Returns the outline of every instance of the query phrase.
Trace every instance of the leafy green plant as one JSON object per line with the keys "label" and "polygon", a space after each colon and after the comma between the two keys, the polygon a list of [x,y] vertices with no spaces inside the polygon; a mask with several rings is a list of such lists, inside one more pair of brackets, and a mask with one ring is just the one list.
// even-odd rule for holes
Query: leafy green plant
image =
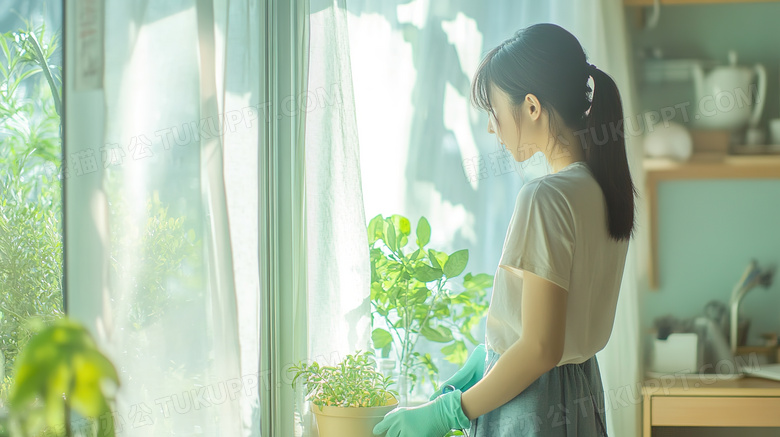
{"label": "leafy green plant", "polygon": [[3,373],[9,376],[12,372],[14,359],[33,334],[27,322],[33,317],[40,317],[46,322],[50,322],[62,316],[62,244],[59,222],[59,205],[52,202],[50,191],[59,191],[45,185],[41,203],[15,202],[12,196],[3,196],[0,200],[0,281],[0,352],[4,361]]}
{"label": "leafy green plant", "polygon": [[296,372],[291,383],[294,389],[298,380],[303,380],[307,396],[315,405],[322,406],[355,407],[369,407],[384,406],[398,395],[397,391],[388,388],[394,381],[376,370],[376,364],[373,358],[373,351],[359,351],[353,355],[349,355],[336,366],[320,366],[316,361],[309,365],[302,361],[290,367],[288,372]]}
{"label": "leafy green plant", "polygon": [[[409,394],[415,388],[418,369],[427,372],[435,391],[438,369],[429,353],[420,354],[416,349],[420,336],[430,341],[444,344],[441,351],[449,362],[462,365],[468,356],[465,340],[479,345],[471,332],[485,314],[489,304],[485,290],[493,285],[493,275],[465,273],[462,280],[463,291],[453,292],[450,282],[464,273],[469,259],[468,250],[464,249],[450,254],[425,247],[430,241],[431,228],[425,216],[419,219],[416,230],[416,250],[405,254],[411,232],[410,220],[397,214],[387,218],[378,215],[369,222],[368,235],[371,266],[372,342],[375,348],[381,350],[384,357],[388,356],[391,349],[395,351],[397,361],[400,365],[400,375],[410,380]],[[383,321],[388,328],[374,327],[375,318]]]}
{"label": "leafy green plant", "polygon": [[[8,378],[13,372],[15,358],[33,334],[28,322],[37,317],[48,323],[62,316],[62,275],[61,202],[59,181],[52,175],[58,166],[61,146],[59,131],[60,119],[58,113],[60,68],[52,65],[51,59],[57,49],[58,39],[56,33],[45,42],[45,25],[34,29],[28,23],[26,29],[0,34],[0,361],[0,373]],[[6,392],[0,391],[1,404]]]}
{"label": "leafy green plant", "polygon": [[[12,155],[5,158],[20,158],[32,154],[46,162],[59,164],[61,147],[60,134],[60,105],[61,67],[51,63],[58,46],[59,39],[57,33],[52,34],[46,42],[46,26],[42,25],[34,29],[28,22],[25,29],[0,34],[0,116],[0,135],[4,144],[3,153]],[[19,176],[19,172],[23,166],[16,166],[12,159],[5,162],[13,171],[10,176]]]}
{"label": "leafy green plant", "polygon": [[79,323],[64,317],[37,333],[29,342],[16,361],[16,375],[9,399],[11,426],[19,429],[23,435],[35,435],[46,434],[63,429],[66,436],[71,437],[71,410],[86,418],[94,419],[98,436],[115,436],[114,421],[109,404],[113,395],[106,393],[120,385],[116,369],[107,357],[101,353],[88,331]]}

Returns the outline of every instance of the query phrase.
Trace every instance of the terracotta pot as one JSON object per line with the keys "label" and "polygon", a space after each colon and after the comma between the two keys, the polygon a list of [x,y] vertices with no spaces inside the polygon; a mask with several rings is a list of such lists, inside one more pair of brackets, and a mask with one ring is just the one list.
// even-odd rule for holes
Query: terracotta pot
{"label": "terracotta pot", "polygon": [[317,424],[319,437],[373,437],[373,428],[383,419],[386,414],[398,406],[398,400],[390,394],[387,405],[375,407],[343,407],[329,406],[319,407],[310,401],[310,408],[314,413]]}

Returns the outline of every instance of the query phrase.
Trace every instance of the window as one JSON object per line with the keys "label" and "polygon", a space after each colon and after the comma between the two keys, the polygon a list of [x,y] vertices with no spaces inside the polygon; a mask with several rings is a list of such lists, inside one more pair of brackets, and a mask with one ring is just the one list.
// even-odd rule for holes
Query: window
{"label": "window", "polygon": [[60,115],[61,111],[61,2],[50,2],[45,9],[42,1],[15,1],[13,7],[3,10],[0,47],[0,405],[6,402],[14,371],[15,359],[39,326],[63,315],[63,280],[62,211],[61,185],[58,170],[61,165]]}

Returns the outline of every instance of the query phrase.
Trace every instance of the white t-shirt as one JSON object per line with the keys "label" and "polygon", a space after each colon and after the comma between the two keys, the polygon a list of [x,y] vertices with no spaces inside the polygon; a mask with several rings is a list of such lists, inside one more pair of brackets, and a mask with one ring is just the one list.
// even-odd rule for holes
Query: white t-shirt
{"label": "white t-shirt", "polygon": [[616,241],[608,235],[605,199],[598,183],[585,161],[577,161],[554,173],[542,176],[525,183],[517,197],[514,212],[507,231],[499,264],[515,268],[514,273],[501,267],[497,267],[486,323],[486,347],[502,354],[521,337],[522,326],[521,313],[523,269],[557,284],[568,291],[564,353],[558,365],[584,362],[605,346],[611,334],[628,247],[628,240]]}

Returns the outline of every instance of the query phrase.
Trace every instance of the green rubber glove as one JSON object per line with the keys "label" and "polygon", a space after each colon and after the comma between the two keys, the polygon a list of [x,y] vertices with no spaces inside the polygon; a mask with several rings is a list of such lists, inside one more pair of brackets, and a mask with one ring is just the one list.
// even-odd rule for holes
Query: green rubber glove
{"label": "green rubber glove", "polygon": [[462,392],[466,391],[482,379],[485,367],[485,362],[487,353],[485,344],[478,344],[461,369],[443,383],[439,389],[430,396],[429,400],[432,400],[443,394],[446,386],[451,385]]}
{"label": "green rubber glove", "polygon": [[442,395],[431,401],[416,407],[398,407],[386,414],[382,420],[372,430],[375,436],[385,435],[387,437],[441,437],[453,429],[470,429],[471,422],[462,410],[461,401],[461,390],[455,390]]}

